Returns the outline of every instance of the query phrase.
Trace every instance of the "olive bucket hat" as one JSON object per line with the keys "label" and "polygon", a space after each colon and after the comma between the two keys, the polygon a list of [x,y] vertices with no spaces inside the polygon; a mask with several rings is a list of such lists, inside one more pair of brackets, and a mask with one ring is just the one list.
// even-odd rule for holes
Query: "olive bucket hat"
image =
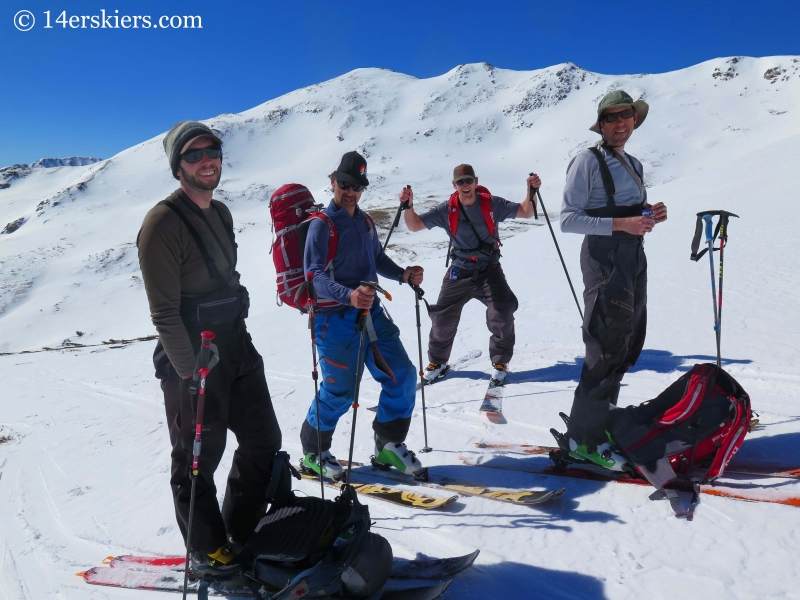
{"label": "olive bucket hat", "polygon": [[610,108],[623,107],[629,106],[633,108],[638,116],[637,122],[634,127],[635,130],[644,122],[649,111],[649,106],[644,100],[638,100],[634,102],[630,95],[622,90],[615,90],[605,95],[599,103],[597,111],[597,118],[590,130],[600,134],[599,120],[604,111]]}

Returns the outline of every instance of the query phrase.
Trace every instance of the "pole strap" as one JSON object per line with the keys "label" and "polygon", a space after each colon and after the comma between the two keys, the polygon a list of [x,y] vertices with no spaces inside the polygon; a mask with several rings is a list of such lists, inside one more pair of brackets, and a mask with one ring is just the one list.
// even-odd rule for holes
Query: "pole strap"
{"label": "pole strap", "polygon": [[[704,228],[704,216],[720,216],[711,240],[712,244],[723,231],[720,239],[727,241],[728,235],[728,228],[729,218],[734,217],[738,218],[738,215],[722,210],[711,210],[697,213],[696,227],[693,239],[691,245],[691,253],[690,260],[697,262],[708,250],[707,246],[700,251],[700,246]],[[713,248],[713,251],[718,251],[718,248]]]}

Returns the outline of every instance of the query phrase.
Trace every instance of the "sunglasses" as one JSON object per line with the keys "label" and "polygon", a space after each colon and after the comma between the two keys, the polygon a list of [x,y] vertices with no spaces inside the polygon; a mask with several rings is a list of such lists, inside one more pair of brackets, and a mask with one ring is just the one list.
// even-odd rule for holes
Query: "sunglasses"
{"label": "sunglasses", "polygon": [[629,119],[633,117],[636,111],[632,108],[630,108],[619,112],[606,114],[601,117],[601,120],[606,123],[611,123],[615,121],[620,118],[625,119]]}
{"label": "sunglasses", "polygon": [[211,146],[209,147],[190,150],[180,155],[181,159],[190,164],[199,162],[202,158],[204,152],[209,159],[217,159],[222,157],[222,150],[220,146]]}
{"label": "sunglasses", "polygon": [[476,179],[472,178],[465,178],[464,179],[460,179],[460,180],[455,182],[456,186],[468,185],[472,185]]}
{"label": "sunglasses", "polygon": [[346,191],[347,190],[351,190],[356,193],[361,192],[366,188],[366,186],[337,180],[337,184],[340,190]]}

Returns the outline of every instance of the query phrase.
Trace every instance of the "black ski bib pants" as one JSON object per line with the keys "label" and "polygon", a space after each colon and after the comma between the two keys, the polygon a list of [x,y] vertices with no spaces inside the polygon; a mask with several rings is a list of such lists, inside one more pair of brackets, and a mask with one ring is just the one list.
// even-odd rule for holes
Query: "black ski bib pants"
{"label": "black ski bib pants", "polygon": [[647,266],[642,237],[616,232],[611,236],[586,235],[581,250],[581,267],[583,276],[585,311],[583,327],[583,339],[587,349],[570,416],[568,435],[579,444],[597,446],[607,441],[606,435],[607,419],[610,404],[616,404],[622,379],[627,370],[636,363],[644,344],[646,331]]}
{"label": "black ski bib pants", "polygon": [[[206,381],[201,453],[196,488],[192,538],[193,550],[210,554],[227,542],[228,535],[242,542],[252,531],[263,513],[275,455],[282,445],[281,433],[273,408],[265,376],[263,360],[253,345],[243,320],[239,319],[234,323],[206,327],[216,334],[214,341],[219,351],[220,361],[209,373]],[[195,419],[198,398],[191,396],[188,388],[190,381],[181,378],[170,363],[162,358],[156,366],[164,396],[167,421],[172,446],[171,485],[178,524],[185,540],[188,529]],[[213,476],[225,450],[228,428],[236,435],[238,446],[234,454],[221,511]],[[196,352],[200,351],[200,329],[186,327]],[[163,352],[159,341],[154,360]]]}

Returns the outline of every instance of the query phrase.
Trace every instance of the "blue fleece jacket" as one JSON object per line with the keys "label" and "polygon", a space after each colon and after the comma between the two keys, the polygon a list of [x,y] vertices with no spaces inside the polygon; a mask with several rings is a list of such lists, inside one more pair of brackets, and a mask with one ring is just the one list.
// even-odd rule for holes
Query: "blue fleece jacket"
{"label": "blue fleece jacket", "polygon": [[[333,279],[330,272],[326,270],[329,232],[327,226],[318,219],[311,220],[304,250],[304,264],[305,272],[313,272],[315,290],[319,298],[326,298],[339,302],[337,306],[319,309],[319,314],[337,314],[346,312],[353,308],[349,302],[350,293],[359,286],[361,281],[377,281],[377,274],[397,282],[405,271],[383,252],[375,227],[365,218],[365,214],[357,206],[352,219],[347,211],[336,206],[332,199],[328,206],[323,212],[330,218],[337,230],[338,242],[336,254],[333,260],[332,269]],[[377,293],[374,302],[378,303]]]}

